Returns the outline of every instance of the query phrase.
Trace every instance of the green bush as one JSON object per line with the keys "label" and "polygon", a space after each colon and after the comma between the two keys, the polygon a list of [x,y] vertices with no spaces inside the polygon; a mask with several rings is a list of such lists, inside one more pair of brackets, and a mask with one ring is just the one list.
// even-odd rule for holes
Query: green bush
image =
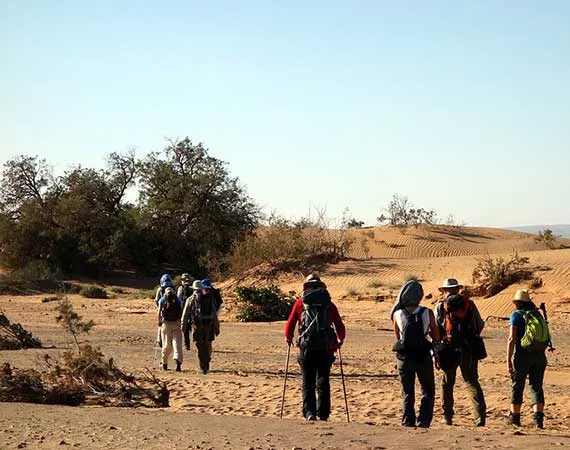
{"label": "green bush", "polygon": [[420,281],[420,279],[417,275],[411,274],[409,274],[405,276],[404,280],[405,282],[412,281]]}
{"label": "green bush", "polygon": [[124,294],[126,292],[125,289],[119,286],[113,286],[110,288],[111,292],[112,292],[116,294]]}
{"label": "green bush", "polygon": [[278,286],[272,285],[268,287],[237,287],[235,291],[238,297],[238,310],[237,319],[243,322],[265,322],[287,320],[295,300],[295,292],[292,291],[285,295]]}
{"label": "green bush", "polygon": [[377,281],[373,281],[369,283],[368,283],[367,287],[372,288],[378,288],[382,287],[383,283],[380,281],[375,280]]}
{"label": "green bush", "polygon": [[108,297],[106,290],[100,287],[96,286],[86,286],[81,289],[80,294],[82,296],[87,298],[100,299],[107,299]]}
{"label": "green bush", "polygon": [[529,266],[530,261],[528,257],[522,257],[515,251],[507,261],[501,257],[493,258],[488,254],[478,260],[472,274],[472,280],[477,286],[474,291],[486,298],[491,297],[495,295],[507,287],[522,280],[528,280],[532,278],[533,271]]}

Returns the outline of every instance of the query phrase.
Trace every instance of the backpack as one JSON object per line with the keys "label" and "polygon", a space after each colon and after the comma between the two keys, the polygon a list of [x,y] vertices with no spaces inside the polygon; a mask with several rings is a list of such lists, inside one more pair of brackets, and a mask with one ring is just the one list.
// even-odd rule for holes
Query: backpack
{"label": "backpack", "polygon": [[203,291],[198,291],[194,294],[193,305],[193,318],[196,323],[198,323],[204,320],[210,320],[216,317],[215,298],[212,292],[208,290],[201,290]]}
{"label": "backpack", "polygon": [[411,313],[405,308],[401,308],[405,317],[403,326],[403,330],[401,330],[400,341],[396,344],[395,349],[398,359],[404,360],[409,359],[421,361],[428,356],[432,347],[431,343],[427,340],[422,317],[426,309],[425,307],[419,307],[415,312]]}
{"label": "backpack", "polygon": [[192,287],[193,286],[181,284],[182,290],[182,297],[183,297],[182,301],[184,302],[190,297],[191,297],[194,291]]}
{"label": "backpack", "polygon": [[547,322],[540,312],[534,308],[533,310],[523,311],[522,312],[525,322],[525,332],[521,339],[521,347],[526,350],[537,351],[545,351],[548,345],[550,338],[550,336]]}
{"label": "backpack", "polygon": [[176,295],[172,289],[169,287],[164,298],[164,301],[161,305],[161,314],[163,321],[168,322],[176,321],[180,319],[182,314],[182,307]]}
{"label": "backpack", "polygon": [[444,328],[445,338],[453,347],[458,348],[462,347],[472,341],[478,334],[476,328],[475,315],[472,309],[472,301],[459,295],[451,295],[443,302],[444,322]]}
{"label": "backpack", "polygon": [[299,326],[299,331],[298,344],[303,349],[318,351],[325,351],[329,349],[330,345],[336,342],[336,334],[332,326],[330,318],[330,308],[331,300],[330,295],[326,289],[320,287],[320,289],[304,292],[302,297],[303,305],[303,309]]}

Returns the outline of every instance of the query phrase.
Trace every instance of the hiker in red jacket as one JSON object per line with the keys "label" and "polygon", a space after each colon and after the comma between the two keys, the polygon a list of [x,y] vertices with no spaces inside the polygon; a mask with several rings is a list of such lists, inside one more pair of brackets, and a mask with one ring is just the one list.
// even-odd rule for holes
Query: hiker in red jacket
{"label": "hiker in red jacket", "polygon": [[[330,413],[330,369],[335,358],[334,353],[342,344],[345,338],[345,328],[336,306],[332,301],[325,284],[317,275],[311,274],[305,280],[303,287],[303,295],[295,303],[285,326],[285,336],[288,344],[292,345],[296,323],[299,323],[297,344],[300,348],[299,361],[302,375],[303,415],[306,420],[328,420]],[[318,393],[318,400],[316,396],[315,389]]]}

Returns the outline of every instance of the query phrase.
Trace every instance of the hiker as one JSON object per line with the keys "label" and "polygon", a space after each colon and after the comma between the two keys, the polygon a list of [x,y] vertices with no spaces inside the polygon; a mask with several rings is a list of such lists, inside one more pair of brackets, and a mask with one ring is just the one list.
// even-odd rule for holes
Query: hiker
{"label": "hiker", "polygon": [[219,317],[223,304],[223,302],[220,290],[216,288],[212,285],[210,280],[206,279],[202,280],[203,285],[209,286],[213,294],[215,299],[216,309],[216,313]]}
{"label": "hiker", "polygon": [[[190,277],[188,273],[183,273],[181,276],[181,282],[179,288],[178,286],[177,295],[183,307],[185,306],[187,299],[191,297],[194,291],[193,287],[190,283]],[[186,350],[190,351],[190,327],[186,327],[183,332],[184,336],[184,343]],[[195,280],[198,281],[198,285],[200,285],[199,280]],[[200,287],[197,288],[200,289]]]}
{"label": "hiker", "polygon": [[[428,308],[419,305],[423,297],[423,289],[421,284],[414,280],[410,280],[399,291],[391,316],[397,341],[393,349],[396,353],[398,370],[401,386],[403,405],[402,425],[406,427],[416,427],[429,428],[433,417],[435,397],[435,385],[433,361],[431,353],[432,343],[440,340],[440,334],[433,312]],[[415,401],[415,382],[416,374],[421,387],[422,395],[418,416],[416,416],[414,405]],[[428,341],[428,334],[433,342]]]}
{"label": "hiker", "polygon": [[[155,303],[158,308],[159,304],[159,301],[165,294],[166,289],[170,287],[170,288],[174,289],[174,284],[170,275],[168,274],[163,274],[160,279],[159,283],[159,287],[157,289],[155,296]],[[162,337],[160,325],[157,330],[156,346],[162,348]]]}
{"label": "hiker", "polygon": [[[297,300],[293,307],[285,327],[285,335],[288,345],[292,345],[296,323],[299,323],[297,344],[300,349],[298,361],[301,367],[302,377],[303,417],[307,420],[328,420],[331,408],[329,379],[331,366],[335,358],[334,353],[342,344],[345,338],[346,330],[338,311],[331,298],[324,282],[315,274],[311,274],[304,280],[302,297]],[[315,388],[318,394],[317,399]]]}
{"label": "hiker", "polygon": [[195,284],[196,287],[201,286],[194,293],[186,303],[182,317],[182,326],[184,331],[189,328],[190,322],[192,329],[192,337],[197,348],[200,368],[204,374],[209,373],[212,350],[212,343],[216,337],[220,332],[219,322],[216,312],[216,301],[211,284],[208,280],[202,280],[201,282],[197,280],[201,285]]}
{"label": "hiker", "polygon": [[479,427],[485,426],[486,418],[486,406],[483,392],[479,382],[478,367],[478,361],[485,358],[486,354],[483,340],[480,335],[484,327],[484,323],[474,302],[467,298],[465,294],[460,292],[463,287],[455,278],[445,279],[439,290],[444,294],[444,299],[439,301],[435,308],[435,317],[440,330],[442,341],[438,347],[441,351],[436,354],[436,364],[443,372],[442,384],[443,410],[444,415],[443,424],[452,425],[454,412],[454,399],[453,394],[458,366],[467,386],[476,417],[475,425]]}
{"label": "hiker", "polygon": [[180,322],[182,314],[182,306],[172,287],[167,287],[164,296],[159,300],[158,325],[161,331],[162,345],[162,358],[161,362],[163,371],[168,369],[168,359],[174,347],[174,359],[176,363],[176,371],[181,371],[181,366],[183,361],[182,344],[182,335]]}
{"label": "hiker", "polygon": [[166,288],[170,288],[174,289],[174,284],[172,279],[170,275],[168,274],[163,274],[160,279],[159,286],[157,289],[155,296],[155,302],[158,307],[159,300],[165,295]]}
{"label": "hiker", "polygon": [[520,415],[526,378],[528,378],[531,401],[533,408],[533,421],[536,428],[541,430],[544,426],[544,398],[543,383],[547,362],[545,351],[550,341],[550,337],[546,321],[539,311],[526,290],[517,290],[513,300],[516,310],[511,314],[507,350],[507,356],[508,370],[512,380],[512,386],[509,422],[517,426],[521,426]]}

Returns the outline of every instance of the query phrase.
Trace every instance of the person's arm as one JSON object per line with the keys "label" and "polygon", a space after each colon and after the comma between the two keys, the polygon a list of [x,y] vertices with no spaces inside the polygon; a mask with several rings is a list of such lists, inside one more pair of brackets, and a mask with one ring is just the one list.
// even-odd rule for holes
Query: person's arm
{"label": "person's arm", "polygon": [[157,315],[157,321],[159,328],[162,324],[161,309],[161,300],[162,299],[158,300]]}
{"label": "person's arm", "polygon": [[156,292],[155,295],[155,303],[157,307],[158,307],[161,296],[161,288],[159,287]]}
{"label": "person's arm", "polygon": [[480,334],[483,330],[485,325],[483,320],[474,302],[472,300],[471,302],[471,306],[473,310],[475,319],[475,323],[477,332],[477,334]]}
{"label": "person's arm", "polygon": [[330,307],[330,313],[331,321],[333,322],[339,343],[341,346],[346,336],[346,329],[338,310],[335,304],[331,302]]}
{"label": "person's arm", "polygon": [[187,326],[189,316],[190,312],[190,297],[189,300],[185,302],[182,314],[181,321],[181,327],[183,331],[185,331]]}
{"label": "person's arm", "polygon": [[445,321],[444,317],[443,304],[442,302],[438,302],[435,307],[434,310],[435,322],[439,332],[440,336],[440,338],[444,335],[445,329],[444,323]]}
{"label": "person's arm", "polygon": [[292,309],[288,319],[285,325],[285,329],[284,331],[287,343],[290,345],[292,343],[294,335],[295,327],[298,321],[299,317],[299,308],[303,309],[302,308],[302,300],[297,300]]}
{"label": "person's arm", "polygon": [[393,328],[396,338],[397,341],[399,341],[401,337],[399,328],[396,320],[393,320]]}
{"label": "person's arm", "polygon": [[517,339],[517,330],[516,326],[511,324],[509,328],[509,335],[507,345],[507,361],[509,375],[513,373],[513,356],[516,343]]}
{"label": "person's arm", "polygon": [[440,340],[440,330],[435,318],[434,312],[428,309],[429,319],[429,326],[428,333],[431,338],[433,342],[439,342]]}

